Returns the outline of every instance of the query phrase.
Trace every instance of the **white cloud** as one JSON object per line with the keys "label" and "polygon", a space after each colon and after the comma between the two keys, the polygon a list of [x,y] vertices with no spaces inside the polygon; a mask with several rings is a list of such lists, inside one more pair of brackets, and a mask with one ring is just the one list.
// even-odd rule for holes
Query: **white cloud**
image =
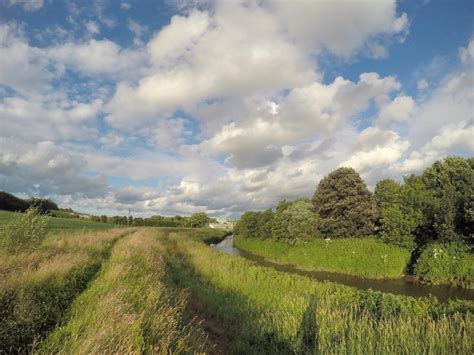
{"label": "white cloud", "polygon": [[328,137],[334,134],[335,130],[359,113],[364,111],[368,108],[371,101],[384,102],[390,93],[400,88],[399,82],[393,77],[380,78],[376,73],[364,73],[359,77],[359,82],[354,83],[338,76],[330,86],[317,83],[304,87],[293,89],[286,97],[282,97],[277,103],[271,102],[265,102],[259,106],[252,112],[247,112],[249,116],[223,126],[222,130],[203,145],[208,146],[216,153],[229,156],[228,162],[239,167],[254,167],[271,164],[282,156],[281,148],[283,145],[297,143],[303,139]]}
{"label": "white cloud", "polygon": [[100,33],[100,29],[98,24],[94,21],[87,21],[85,25],[86,25],[86,29],[87,33],[91,36],[93,36]]}
{"label": "white cloud", "polygon": [[[314,1],[308,0],[294,1],[278,0],[264,2],[264,6],[269,7],[281,21],[284,27],[292,38],[299,44],[316,53],[326,49],[337,55],[349,56],[362,47],[373,39],[382,34],[390,36],[399,34],[403,37],[408,28],[407,14],[396,15],[396,0],[370,1]],[[376,43],[377,49],[372,53],[381,56],[386,56],[386,48],[380,43]],[[372,50],[376,49],[372,44]]]}
{"label": "white cloud", "polygon": [[377,128],[369,127],[360,133],[356,146],[358,148],[349,159],[341,163],[340,166],[346,166],[351,167],[361,173],[365,173],[369,170],[382,167],[386,167],[398,161],[410,145],[408,141],[403,141],[394,131],[383,131]]}
{"label": "white cloud", "polygon": [[422,79],[417,82],[417,86],[418,90],[424,90],[428,88],[430,86],[427,80],[423,79]]}
{"label": "white cloud", "polygon": [[377,120],[379,124],[386,124],[392,122],[402,122],[408,119],[415,108],[416,104],[412,97],[404,95],[399,95],[392,101],[381,107],[378,118]]}
{"label": "white cloud", "polygon": [[101,176],[87,176],[83,173],[87,168],[86,163],[80,156],[70,152],[50,141],[42,141],[35,144],[29,143],[18,138],[6,138],[0,137],[0,181],[1,189],[6,191],[45,195],[76,195],[93,197],[105,194],[108,188],[105,177]]}
{"label": "white cloud", "polygon": [[22,6],[24,10],[29,11],[36,11],[42,8],[44,4],[44,0],[5,0],[5,2],[8,6],[12,6],[17,5]]}

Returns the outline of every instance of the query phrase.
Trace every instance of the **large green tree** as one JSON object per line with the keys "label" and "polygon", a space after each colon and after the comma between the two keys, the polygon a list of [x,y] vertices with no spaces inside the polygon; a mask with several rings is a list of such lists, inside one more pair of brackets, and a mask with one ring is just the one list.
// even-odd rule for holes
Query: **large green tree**
{"label": "large green tree", "polygon": [[459,157],[452,156],[436,162],[430,167],[425,170],[421,176],[421,179],[427,189],[431,190],[438,201],[438,208],[434,210],[433,223],[434,230],[436,231],[436,239],[444,241],[455,241],[473,234],[474,228],[474,213],[473,209],[474,189],[474,172],[471,159],[466,159]]}
{"label": "large green tree", "polygon": [[375,210],[375,205],[373,197],[365,183],[357,172],[351,168],[343,167],[334,171],[321,180],[315,192],[312,200],[316,211],[321,218],[320,227],[321,232],[325,235],[335,237],[340,237],[363,236],[373,234],[374,230]]}

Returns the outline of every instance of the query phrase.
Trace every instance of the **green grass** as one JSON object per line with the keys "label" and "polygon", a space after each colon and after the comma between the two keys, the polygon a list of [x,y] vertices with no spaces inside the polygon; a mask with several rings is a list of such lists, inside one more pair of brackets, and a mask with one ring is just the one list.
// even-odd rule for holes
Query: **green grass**
{"label": "green grass", "polygon": [[204,336],[194,327],[186,322],[183,315],[186,302],[186,293],[177,292],[165,286],[162,281],[165,270],[165,265],[158,248],[158,244],[150,229],[141,231],[118,242],[112,251],[112,255],[96,279],[86,291],[77,298],[72,307],[67,323],[51,334],[38,350],[41,353],[68,353],[81,354],[98,353],[149,354],[190,353],[194,350],[202,350],[206,343]]}
{"label": "green grass", "polygon": [[448,284],[467,288],[474,289],[474,257],[469,246],[461,243],[433,243],[426,247],[420,256],[415,267],[415,275],[423,281],[433,284]]}
{"label": "green grass", "polygon": [[[81,231],[86,230],[103,230],[118,227],[117,225],[109,223],[105,223],[95,222],[89,220],[70,218],[50,217],[49,222],[48,229],[53,232],[59,231],[72,230],[77,230]],[[17,213],[8,211],[0,211],[0,226],[5,223],[7,223],[13,219]]]}
{"label": "green grass", "polygon": [[402,248],[384,243],[373,238],[363,238],[335,239],[328,241],[321,239],[316,239],[304,245],[292,246],[286,243],[267,240],[234,237],[234,243],[239,248],[261,256],[270,261],[282,264],[290,264],[306,270],[336,272],[371,278],[397,278],[402,277],[410,259],[410,252]]}
{"label": "green grass", "polygon": [[167,247],[168,278],[174,286],[189,289],[192,296],[202,304],[213,317],[219,320],[233,334],[232,349],[234,353],[256,353],[289,354],[293,353],[350,354],[384,354],[388,353],[407,354],[434,353],[464,354],[472,351],[474,325],[472,316],[473,302],[451,302],[447,304],[440,304],[433,298],[418,299],[369,291],[362,291],[331,283],[321,283],[302,276],[283,273],[257,265],[245,259],[226,255],[177,233],[161,240]]}
{"label": "green grass", "polygon": [[110,249],[116,240],[130,231],[124,229],[111,230],[81,234],[77,233],[70,234],[66,233],[50,235],[36,250],[10,254],[0,249],[0,350],[16,352],[27,352],[31,346],[59,323],[76,295],[86,288],[88,283],[99,269],[102,263],[108,256]]}

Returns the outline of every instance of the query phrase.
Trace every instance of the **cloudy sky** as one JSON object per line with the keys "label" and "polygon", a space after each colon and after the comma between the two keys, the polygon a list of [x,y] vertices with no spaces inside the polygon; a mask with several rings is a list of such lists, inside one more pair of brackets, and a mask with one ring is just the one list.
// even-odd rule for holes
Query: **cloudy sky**
{"label": "cloudy sky", "polygon": [[206,211],[213,216],[237,218],[243,210],[273,207],[279,199],[311,196],[320,178],[340,166],[350,166],[359,171],[370,187],[379,179],[416,173],[440,158],[450,154],[473,156],[474,146],[474,2],[455,0],[355,0],[351,1],[307,0],[178,0],[174,1],[130,0],[61,1],[57,0],[0,0],[0,189],[19,195],[50,197],[63,206],[90,213],[125,214],[129,207],[134,215],[164,214],[169,215]]}

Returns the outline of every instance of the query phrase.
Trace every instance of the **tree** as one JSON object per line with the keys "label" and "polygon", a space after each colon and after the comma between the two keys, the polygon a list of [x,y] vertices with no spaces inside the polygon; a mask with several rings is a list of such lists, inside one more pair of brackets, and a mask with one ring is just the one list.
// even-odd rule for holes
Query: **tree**
{"label": "tree", "polygon": [[463,235],[467,237],[471,234],[474,229],[474,211],[472,210],[474,194],[474,170],[472,166],[472,159],[465,159],[461,157],[450,156],[443,160],[436,161],[433,165],[424,171],[421,178],[427,189],[433,191],[435,198],[439,200],[438,209],[434,211],[433,226],[436,233],[435,239],[446,241],[459,241]]}
{"label": "tree", "polygon": [[284,219],[288,221],[286,240],[292,244],[299,244],[319,236],[319,229],[320,220],[319,216],[315,213],[314,208],[310,200],[304,199],[297,200],[283,212],[288,217]]}
{"label": "tree", "polygon": [[276,240],[284,241],[287,237],[288,231],[289,215],[284,212],[291,206],[292,202],[284,200],[278,202],[276,211],[274,215],[274,218],[272,226],[272,238]]}
{"label": "tree", "polygon": [[191,227],[196,228],[200,228],[204,227],[209,224],[210,219],[206,213],[204,212],[196,212],[198,213],[193,213],[190,218],[190,223]]}
{"label": "tree", "polygon": [[321,219],[321,224],[320,229],[323,234],[334,237],[348,237],[363,236],[373,234],[374,230],[375,210],[375,204],[372,195],[364,182],[360,176],[354,169],[343,167],[334,171],[320,181],[312,200],[316,211]]}
{"label": "tree", "polygon": [[28,208],[28,203],[22,199],[19,198],[9,193],[2,191],[0,191],[0,210],[4,210],[18,212],[23,212],[27,210]]}
{"label": "tree", "polygon": [[401,185],[395,181],[391,179],[385,179],[378,181],[375,187],[374,194],[374,198],[376,206],[378,211],[381,211],[383,208],[392,206],[394,204],[399,202],[400,197]]}
{"label": "tree", "polygon": [[29,207],[33,207],[38,209],[41,213],[46,213],[52,210],[58,210],[59,208],[57,204],[52,201],[48,199],[35,198],[31,198],[25,201],[29,204]]}
{"label": "tree", "polygon": [[416,246],[415,239],[415,230],[420,224],[423,218],[421,211],[414,209],[409,206],[403,206],[398,203],[393,205],[384,207],[381,212],[381,222],[382,226],[381,233],[381,237],[384,242],[396,245],[410,250],[410,251],[414,250]]}
{"label": "tree", "polygon": [[101,215],[100,217],[100,221],[103,223],[107,223],[108,221],[108,217],[105,215]]}
{"label": "tree", "polygon": [[239,219],[234,227],[234,234],[246,238],[250,238],[254,237],[257,233],[258,229],[258,221],[257,212],[251,211],[247,211],[242,214],[241,219]]}

